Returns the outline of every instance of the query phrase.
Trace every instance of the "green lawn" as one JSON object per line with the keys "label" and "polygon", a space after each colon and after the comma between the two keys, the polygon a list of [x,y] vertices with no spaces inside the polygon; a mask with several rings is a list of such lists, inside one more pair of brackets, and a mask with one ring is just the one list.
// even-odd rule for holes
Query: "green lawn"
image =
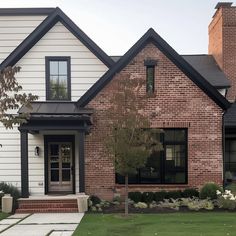
{"label": "green lawn", "polygon": [[219,213],[211,212],[209,213],[183,213],[161,214],[133,214],[128,219],[116,214],[86,214],[77,229],[72,236],[86,236],[90,235],[103,236],[177,236],[236,236],[236,213]]}
{"label": "green lawn", "polygon": [[9,214],[0,212],[0,220],[1,220],[7,217],[8,215],[9,217]]}

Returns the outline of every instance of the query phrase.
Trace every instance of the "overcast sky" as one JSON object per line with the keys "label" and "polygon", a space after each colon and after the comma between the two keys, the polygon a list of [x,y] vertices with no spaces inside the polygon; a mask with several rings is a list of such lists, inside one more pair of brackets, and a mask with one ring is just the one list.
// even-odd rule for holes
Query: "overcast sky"
{"label": "overcast sky", "polygon": [[[109,55],[122,55],[151,27],[173,47],[179,54],[203,54],[207,53],[208,43],[208,25],[211,20],[214,13],[217,0],[0,0],[0,8],[11,7],[59,7],[94,41]],[[222,2],[228,2],[223,0]]]}

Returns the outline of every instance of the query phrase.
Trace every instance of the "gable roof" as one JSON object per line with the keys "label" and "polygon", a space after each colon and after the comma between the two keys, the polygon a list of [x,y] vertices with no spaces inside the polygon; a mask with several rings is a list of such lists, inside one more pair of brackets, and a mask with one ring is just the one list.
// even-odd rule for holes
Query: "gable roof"
{"label": "gable roof", "polygon": [[165,55],[190,79],[202,90],[217,104],[223,109],[225,110],[231,105],[212,85],[181,56],[166,42],[151,28],[150,28],[119,60],[115,63],[113,67],[109,70],[88,90],[78,101],[77,105],[83,107],[97,95],[101,89],[102,89],[111,81],[115,74],[120,72],[148,43],[152,43]]}
{"label": "gable roof", "polygon": [[0,8],[0,16],[29,16],[34,15],[32,16],[39,15],[47,15],[51,13],[56,9],[54,8]]}
{"label": "gable roof", "polygon": [[[213,86],[218,89],[220,89],[229,88],[231,84],[229,80],[225,74],[220,68],[212,55],[204,54],[196,54],[192,55],[180,55],[196,70]],[[123,56],[110,56],[114,62],[116,62]]]}
{"label": "gable roof", "polygon": [[0,70],[8,66],[12,66],[16,64],[38,41],[59,21],[76,37],[93,53],[109,68],[114,64],[113,60],[100,48],[73,22],[69,17],[65,15],[63,11],[59,8],[55,8],[37,28],[17,47],[13,51],[0,65]]}

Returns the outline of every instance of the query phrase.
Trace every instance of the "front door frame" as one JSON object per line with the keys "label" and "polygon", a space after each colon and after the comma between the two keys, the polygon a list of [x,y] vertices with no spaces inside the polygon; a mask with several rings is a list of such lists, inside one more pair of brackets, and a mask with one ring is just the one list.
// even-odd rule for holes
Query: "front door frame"
{"label": "front door frame", "polygon": [[73,167],[72,172],[72,190],[74,195],[75,193],[75,153],[75,136],[73,135],[44,135],[44,164],[45,186],[45,194],[51,193],[49,191],[49,181],[48,170],[49,172],[48,165],[48,143],[51,142],[71,142],[72,144],[72,163]]}

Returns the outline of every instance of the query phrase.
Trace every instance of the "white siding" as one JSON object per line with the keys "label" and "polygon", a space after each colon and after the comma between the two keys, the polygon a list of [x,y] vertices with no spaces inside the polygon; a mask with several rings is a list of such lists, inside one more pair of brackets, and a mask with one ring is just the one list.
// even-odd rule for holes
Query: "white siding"
{"label": "white siding", "polygon": [[45,19],[45,17],[47,16],[0,16],[0,64],[23,40]]}
{"label": "white siding", "polygon": [[23,87],[25,92],[31,92],[40,96],[40,100],[45,100],[46,93],[45,92],[45,56],[71,56],[71,90],[72,100],[75,101],[79,99],[107,70],[108,68],[86,47],[65,27],[59,22],[28,52],[17,64],[22,68],[20,73],[17,76],[19,82]]}
{"label": "white siding", "polygon": [[[24,92],[30,92],[39,95],[39,100],[44,101],[46,96],[45,87],[45,56],[71,56],[71,88],[72,100],[76,101],[106,72],[108,68],[89,50],[72,34],[59,22],[16,64],[22,68],[16,77],[18,81],[22,86]],[[31,195],[40,195],[44,194],[44,134],[60,135],[65,134],[75,134],[75,148],[76,192],[79,192],[78,136],[76,132],[59,132],[46,132],[34,135],[29,134],[29,187]],[[20,134],[17,128],[11,130],[7,130],[2,126],[0,126],[0,144],[3,144],[0,148],[0,181],[10,182],[20,188],[21,184],[20,169]],[[7,24],[10,18],[6,17],[0,17],[0,60],[5,58],[16,46],[23,39],[32,31],[34,27],[42,21],[44,17],[35,17],[32,22],[28,22],[31,17],[15,17],[14,20],[9,21],[9,30],[17,30],[13,33],[2,34],[7,31],[7,28],[1,27],[4,23],[5,18]],[[34,151],[35,146],[40,146],[40,156],[36,158]]]}

